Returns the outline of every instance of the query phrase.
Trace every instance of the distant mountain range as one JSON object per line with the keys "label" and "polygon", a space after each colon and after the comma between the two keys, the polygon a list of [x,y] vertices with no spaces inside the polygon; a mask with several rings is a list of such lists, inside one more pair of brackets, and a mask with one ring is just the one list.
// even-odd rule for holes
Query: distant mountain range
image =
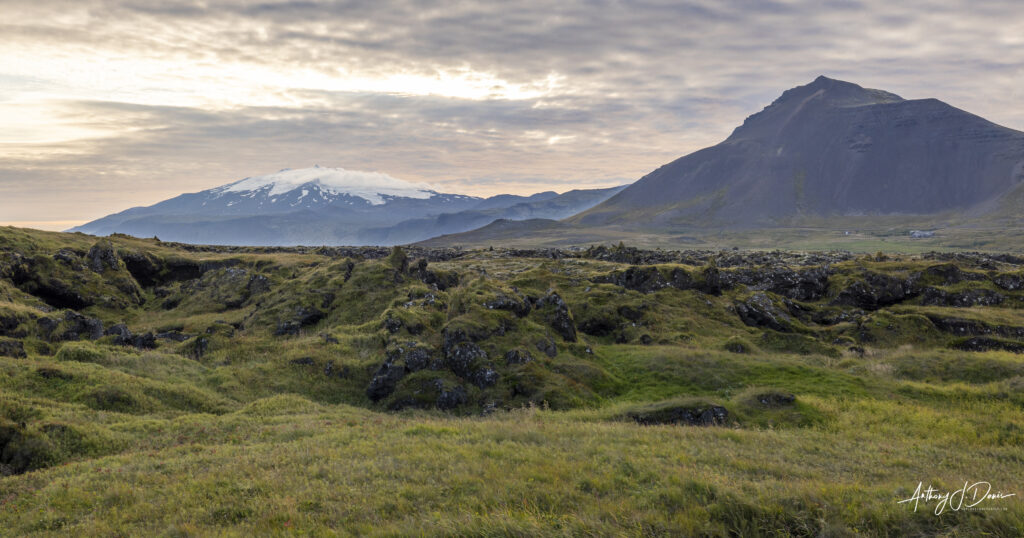
{"label": "distant mountain range", "polygon": [[433,240],[429,244],[477,244],[524,236],[574,237],[581,241],[607,240],[636,230],[670,236],[777,229],[809,225],[825,227],[839,223],[871,226],[881,221],[969,226],[981,222],[1019,225],[1024,203],[1024,133],[1003,127],[935,99],[906,100],[886,91],[866,89],[852,83],[820,77],[809,84],[790,89],[763,110],[747,118],[724,142],[685,156],[655,170],[602,203],[559,223],[539,221],[495,223],[477,231]]}
{"label": "distant mountain range", "polygon": [[[183,242],[266,245],[323,244],[403,244],[428,240],[430,245],[528,243],[567,245],[629,238],[674,243],[703,236],[801,228],[870,227],[884,221],[902,226],[959,226],[961,230],[984,224],[997,231],[1020,227],[1024,201],[1024,133],[998,125],[934,99],[906,100],[895,94],[821,76],[809,84],[790,89],[763,110],[747,118],[725,141],[668,163],[624,188],[541,193],[528,197],[505,195],[486,198],[440,193],[426,185],[403,182],[385,175],[323,168],[291,170],[246,179],[203,192],[183,195],[146,208],[134,208],[72,229],[98,235],[120,232]],[[965,245],[979,245],[968,233]],[[987,245],[999,239],[990,234]]]}
{"label": "distant mountain range", "polygon": [[485,225],[497,219],[562,219],[594,206],[620,191],[623,187],[571,191],[561,194],[549,191],[528,196],[502,195],[486,198],[437,192],[427,185],[402,181],[381,173],[363,172],[317,166],[249,178],[197,193],[184,194],[148,207],[132,208],[68,230],[102,236],[117,233],[189,243],[240,245],[387,245],[411,243],[439,235],[463,232]]}

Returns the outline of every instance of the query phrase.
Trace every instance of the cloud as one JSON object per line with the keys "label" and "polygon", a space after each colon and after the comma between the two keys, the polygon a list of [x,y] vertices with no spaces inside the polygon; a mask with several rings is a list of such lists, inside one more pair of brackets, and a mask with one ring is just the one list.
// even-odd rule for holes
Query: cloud
{"label": "cloud", "polygon": [[0,28],[0,111],[7,110],[0,142],[0,218],[12,221],[90,219],[127,207],[284,168],[320,165],[380,171],[411,181],[426,181],[454,191],[480,194],[615,184],[726,137],[736,125],[787,89],[822,74],[892,91],[909,98],[936,97],[1007,126],[1024,129],[1024,23],[1016,1],[970,2],[926,1],[907,2],[782,0],[767,2],[567,0],[563,2],[334,1],[264,2],[229,0],[215,2],[6,0]]}

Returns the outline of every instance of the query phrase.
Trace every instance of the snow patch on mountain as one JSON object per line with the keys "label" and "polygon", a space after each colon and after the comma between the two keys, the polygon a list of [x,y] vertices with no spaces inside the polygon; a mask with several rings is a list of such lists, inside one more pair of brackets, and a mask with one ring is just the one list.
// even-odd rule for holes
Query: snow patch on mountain
{"label": "snow patch on mountain", "polygon": [[[321,192],[339,195],[347,195],[364,199],[373,205],[381,205],[387,202],[382,196],[428,199],[437,194],[436,190],[428,184],[403,181],[383,173],[347,170],[339,168],[323,168],[317,167],[293,170],[285,169],[273,174],[250,177],[212,190],[215,194],[232,193],[254,193],[261,190],[271,197],[279,196],[300,188],[315,184]],[[299,200],[307,194],[307,190],[303,190]]]}

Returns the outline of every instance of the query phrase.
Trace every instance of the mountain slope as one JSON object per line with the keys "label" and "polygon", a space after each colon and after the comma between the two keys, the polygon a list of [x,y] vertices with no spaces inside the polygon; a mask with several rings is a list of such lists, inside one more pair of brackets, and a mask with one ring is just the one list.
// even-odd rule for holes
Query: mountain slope
{"label": "mountain slope", "polygon": [[671,229],[698,227],[788,225],[807,217],[878,215],[933,215],[952,212],[977,215],[992,211],[1000,198],[1024,181],[1024,133],[1005,128],[934,99],[905,100],[894,94],[820,76],[812,83],[789,90],[761,112],[751,116],[722,143],[681,158],[650,173],[608,201],[569,220],[583,226],[621,225]]}
{"label": "mountain slope", "polygon": [[148,207],[138,207],[108,216],[69,230],[95,235],[119,233],[179,242],[236,245],[345,245],[410,243],[442,234],[467,231],[501,218],[563,218],[592,207],[618,192],[621,188],[572,191],[561,195],[549,191],[530,196],[500,195],[488,198],[439,193],[428,185],[402,181],[380,173],[315,167],[252,177],[197,193],[184,194]]}
{"label": "mountain slope", "polygon": [[[523,221],[539,219],[557,220],[566,218],[597,205],[623,190],[625,185],[604,189],[575,190],[551,197],[538,195],[530,197],[530,201],[507,206],[493,204],[487,199],[476,209],[408,220],[391,227],[368,231],[367,236],[374,244],[401,244],[412,243],[447,234],[455,234],[468,231],[500,221]],[[477,209],[482,206],[487,209]],[[509,195],[502,195],[503,199]]]}

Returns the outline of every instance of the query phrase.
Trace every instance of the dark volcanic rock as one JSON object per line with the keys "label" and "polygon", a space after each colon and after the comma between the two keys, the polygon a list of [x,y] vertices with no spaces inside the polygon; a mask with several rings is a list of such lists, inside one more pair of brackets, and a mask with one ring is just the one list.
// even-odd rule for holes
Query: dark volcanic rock
{"label": "dark volcanic rock", "polygon": [[792,320],[788,314],[779,309],[768,295],[762,292],[757,292],[744,301],[738,301],[734,303],[736,311],[742,321],[749,326],[765,328],[784,332],[792,330]]}
{"label": "dark volcanic rock", "polygon": [[137,335],[133,338],[132,343],[136,348],[143,349],[154,349],[156,346],[156,338],[152,332],[149,332]]}
{"label": "dark volcanic rock", "polygon": [[100,338],[104,334],[102,322],[98,319],[90,318],[72,311],[67,311],[64,316],[65,331],[57,338],[61,340],[76,340],[82,338],[93,340]]}
{"label": "dark volcanic rock", "polygon": [[401,355],[407,371],[414,372],[428,368],[433,363],[433,356],[429,350],[421,347],[417,347],[406,351]]}
{"label": "dark volcanic rock", "polygon": [[156,337],[151,331],[143,334],[133,334],[125,324],[116,324],[105,331],[104,335],[114,336],[114,343],[118,345],[129,346],[133,346],[140,349],[152,349],[156,347]]}
{"label": "dark volcanic rock", "polygon": [[33,286],[26,291],[36,296],[54,308],[62,309],[64,308],[78,310],[91,306],[96,303],[93,298],[82,294],[66,282],[57,278],[46,278],[35,282]]}
{"label": "dark volcanic rock", "polygon": [[637,322],[641,320],[648,305],[644,304],[638,308],[634,308],[628,305],[621,306],[617,309],[617,313],[624,318],[632,322]]}
{"label": "dark volcanic rock", "polygon": [[847,306],[853,306],[867,310],[873,310],[901,302],[914,297],[921,293],[915,277],[898,278],[882,274],[870,272],[865,272],[861,280],[857,280],[839,292],[831,304]]}
{"label": "dark volcanic rock", "polygon": [[549,291],[548,294],[537,302],[537,309],[547,309],[546,319],[550,327],[565,340],[569,342],[577,342],[576,328],[567,304],[555,291]]}
{"label": "dark volcanic rock", "polygon": [[198,336],[185,345],[185,351],[189,357],[195,360],[199,360],[205,355],[209,348],[209,338],[202,336]]}
{"label": "dark volcanic rock", "polygon": [[737,285],[744,285],[753,290],[765,290],[792,299],[803,301],[811,301],[821,299],[828,291],[830,268],[827,266],[811,268],[798,271],[783,267],[765,267],[757,269],[738,269],[730,271],[721,271],[721,278],[724,287],[733,287]]}
{"label": "dark volcanic rock", "polygon": [[294,336],[298,335],[301,329],[301,325],[294,321],[283,321],[278,323],[274,332],[275,336]]}
{"label": "dark volcanic rock", "polygon": [[980,322],[956,318],[944,318],[937,316],[928,316],[930,320],[939,330],[950,333],[962,336],[990,334],[992,331],[988,325]]}
{"label": "dark volcanic rock", "polygon": [[793,405],[795,401],[795,396],[792,394],[773,391],[765,392],[766,393],[757,394],[752,398],[763,407],[775,408]]}
{"label": "dark volcanic rock", "polygon": [[967,351],[976,351],[980,352],[987,351],[1007,351],[1019,354],[1024,353],[1024,343],[1004,341],[986,337],[972,337],[952,345],[956,349]]}
{"label": "dark volcanic rock", "polygon": [[430,367],[434,364],[433,355],[430,350],[424,347],[420,346],[415,342],[411,341],[388,350],[386,362],[402,367],[409,373],[419,371]]}
{"label": "dark volcanic rock", "polygon": [[89,268],[96,273],[102,273],[107,269],[115,271],[120,269],[119,259],[110,240],[101,240],[92,246],[88,252],[86,258]]}
{"label": "dark volcanic rock", "polygon": [[670,406],[650,411],[641,411],[628,413],[629,418],[642,425],[675,424],[679,425],[702,426],[724,425],[728,419],[729,413],[724,407],[718,406],[695,407],[683,406]]}
{"label": "dark volcanic rock", "polygon": [[[441,410],[450,410],[468,402],[468,397],[466,391],[462,386],[457,386],[449,390],[443,390],[443,386],[439,388],[440,392],[437,398],[436,403],[437,408]],[[441,385],[440,380],[437,384]]]}
{"label": "dark volcanic rock", "polygon": [[495,370],[487,367],[483,367],[473,372],[469,379],[473,384],[482,389],[492,386],[496,384],[500,376]]}
{"label": "dark volcanic rock", "polygon": [[347,365],[340,368],[337,368],[333,360],[328,360],[324,368],[323,373],[326,377],[330,377],[335,376],[339,378],[348,378],[350,375],[350,369]]}
{"label": "dark volcanic rock", "polygon": [[955,307],[990,306],[1001,304],[1005,298],[1002,294],[983,288],[966,290],[959,292],[948,292],[940,289],[928,287],[921,293],[921,304],[928,306],[946,306]]}
{"label": "dark volcanic rock", "polygon": [[0,356],[4,356],[18,358],[23,358],[27,357],[23,344],[20,340],[16,340],[0,339]]}
{"label": "dark volcanic rock", "polygon": [[406,374],[405,368],[399,365],[395,365],[390,362],[384,362],[374,374],[366,391],[367,396],[372,402],[377,402],[391,395],[394,391],[397,384]]}
{"label": "dark volcanic rock", "polygon": [[531,308],[530,303],[521,298],[514,298],[504,295],[500,295],[492,300],[484,303],[484,306],[489,309],[503,310],[512,312],[518,317],[522,318],[529,314]]}
{"label": "dark volcanic rock", "polygon": [[[389,396],[393,393],[397,385],[407,374],[429,368],[433,363],[433,357],[428,349],[418,346],[416,342],[409,342],[400,346],[390,349],[387,354],[387,358],[374,374],[367,389],[367,395],[372,401],[376,402]],[[470,356],[473,354],[462,346],[476,346],[470,342],[462,342],[453,346],[452,352],[452,361],[459,363],[456,367],[467,375],[456,374],[468,379],[472,377],[476,372],[473,367],[478,356]],[[397,409],[407,407],[422,407],[418,401],[392,402],[391,409]],[[333,363],[329,363],[324,375],[330,376],[333,369]],[[347,377],[347,368],[338,376]]]}
{"label": "dark volcanic rock", "polygon": [[268,292],[271,288],[271,282],[265,275],[254,274],[250,276],[249,281],[246,286],[250,296]]}
{"label": "dark volcanic rock", "polygon": [[533,361],[533,356],[528,351],[516,349],[508,351],[505,355],[506,365],[518,365],[527,363]]}
{"label": "dark volcanic rock", "polygon": [[444,364],[447,369],[464,379],[471,380],[482,361],[486,361],[488,357],[486,352],[476,344],[471,342],[460,342],[448,348],[445,353]]}
{"label": "dark volcanic rock", "polygon": [[656,267],[644,267],[634,266],[622,271],[617,271],[607,276],[596,278],[595,282],[611,283],[627,289],[638,291],[642,293],[651,293],[664,288],[670,284]]}
{"label": "dark volcanic rock", "polygon": [[1004,274],[1000,274],[993,278],[993,282],[1002,289],[1009,291],[1014,291],[1024,289],[1024,275],[1017,273],[1008,273]]}
{"label": "dark volcanic rock", "polygon": [[721,272],[717,266],[718,265],[709,265],[702,270],[703,283],[700,288],[703,292],[714,295],[720,295],[725,283],[722,278]]}
{"label": "dark volcanic rock", "polygon": [[315,324],[325,317],[325,313],[317,308],[308,306],[299,306],[296,310],[293,320],[303,327]]}
{"label": "dark volcanic rock", "polygon": [[297,306],[292,319],[279,322],[275,330],[274,334],[278,336],[293,335],[298,335],[301,329],[314,324],[323,319],[327,315],[322,311],[312,306]]}
{"label": "dark volcanic rock", "polygon": [[114,343],[118,345],[132,345],[134,341],[133,336],[126,324],[116,324],[106,330],[104,334],[109,336],[114,335]]}
{"label": "dark volcanic rock", "polygon": [[579,330],[585,334],[596,336],[606,336],[616,331],[621,324],[620,321],[612,317],[608,317],[599,315],[596,316],[592,315],[584,319],[579,324]]}
{"label": "dark volcanic rock", "polygon": [[421,281],[428,285],[433,287],[440,291],[444,291],[450,288],[457,286],[459,282],[459,275],[453,272],[440,274],[427,269],[425,263],[422,269],[416,269],[415,273]]}
{"label": "dark volcanic rock", "polygon": [[673,287],[681,290],[694,289],[697,287],[697,283],[687,270],[676,268],[672,270],[669,284]]}
{"label": "dark volcanic rock", "polygon": [[24,330],[18,330],[19,325],[23,322],[29,320],[29,316],[21,314],[0,312],[0,336],[8,336],[21,337],[25,336]]}
{"label": "dark volcanic rock", "polygon": [[155,334],[155,339],[160,339],[171,340],[177,342],[183,342],[189,339],[191,337],[178,331],[165,331]]}
{"label": "dark volcanic rock", "polygon": [[535,344],[538,350],[546,354],[548,357],[553,358],[557,355],[557,346],[555,342],[550,338],[545,338],[541,340],[538,340]]}
{"label": "dark volcanic rock", "polygon": [[156,286],[164,281],[161,277],[162,267],[158,259],[147,253],[135,251],[121,253],[121,259],[125,264],[126,268],[139,285],[146,287]]}
{"label": "dark volcanic rock", "polygon": [[401,330],[403,324],[401,320],[397,318],[389,317],[384,320],[383,325],[384,329],[388,331],[389,333],[394,334]]}
{"label": "dark volcanic rock", "polygon": [[965,272],[952,263],[931,266],[924,270],[924,274],[941,280],[941,284],[947,285],[951,285],[966,281],[980,281],[988,279],[985,275],[971,272]]}
{"label": "dark volcanic rock", "polygon": [[61,248],[53,255],[53,259],[64,264],[66,266],[72,269],[78,270],[82,265],[82,258],[80,254],[69,248]]}
{"label": "dark volcanic rock", "polygon": [[952,317],[944,317],[936,315],[929,315],[928,318],[939,330],[960,336],[970,336],[997,335],[1010,338],[1024,338],[1024,327],[1019,327],[995,325],[991,325],[978,321]]}

